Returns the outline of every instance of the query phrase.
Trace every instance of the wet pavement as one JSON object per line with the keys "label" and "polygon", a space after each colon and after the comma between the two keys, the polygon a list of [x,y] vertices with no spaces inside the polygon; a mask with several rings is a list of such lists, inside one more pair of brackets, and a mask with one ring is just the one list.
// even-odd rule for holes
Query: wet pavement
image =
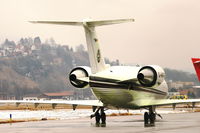
{"label": "wet pavement", "polygon": [[46,133],[97,133],[185,133],[189,132],[194,133],[200,133],[200,113],[183,113],[179,114],[166,114],[162,115],[164,119],[157,118],[157,120],[155,126],[151,127],[144,127],[143,119],[143,115],[123,116],[119,116],[107,117],[107,124],[105,125],[96,125],[93,118],[91,121],[90,118],[86,118],[62,120],[51,120],[43,121],[29,122],[25,122],[9,124],[0,124],[0,131],[4,133],[4,132],[9,133],[37,133],[41,132]]}

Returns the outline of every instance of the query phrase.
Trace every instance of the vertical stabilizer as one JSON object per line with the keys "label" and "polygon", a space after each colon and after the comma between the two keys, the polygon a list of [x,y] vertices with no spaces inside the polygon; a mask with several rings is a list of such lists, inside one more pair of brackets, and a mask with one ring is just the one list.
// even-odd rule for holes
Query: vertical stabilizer
{"label": "vertical stabilizer", "polygon": [[81,22],[77,22],[71,21],[72,22],[60,21],[31,21],[29,22],[36,23],[50,24],[65,25],[70,25],[79,26],[83,26],[85,31],[87,45],[89,56],[90,63],[92,72],[93,74],[104,70],[106,69],[105,60],[104,62],[104,57],[102,56],[98,40],[95,30],[95,27],[98,26],[108,25],[121,23],[128,22],[132,22],[135,20],[133,19],[119,19],[117,20],[110,20],[96,21],[86,20]]}
{"label": "vertical stabilizer", "polygon": [[86,25],[87,26],[84,26],[86,38],[87,45],[89,56],[90,63],[91,67],[92,73],[96,73],[106,69],[106,67],[104,59],[102,56],[98,40],[95,30],[95,27],[90,27]]}
{"label": "vertical stabilizer", "polygon": [[196,73],[197,76],[199,81],[200,81],[200,58],[192,58],[192,60]]}

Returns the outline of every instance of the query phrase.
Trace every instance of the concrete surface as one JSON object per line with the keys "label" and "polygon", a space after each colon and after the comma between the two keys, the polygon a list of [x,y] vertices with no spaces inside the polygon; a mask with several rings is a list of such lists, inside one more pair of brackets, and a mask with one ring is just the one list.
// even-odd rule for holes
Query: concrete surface
{"label": "concrete surface", "polygon": [[105,127],[100,125],[99,127],[95,125],[94,119],[90,120],[90,118],[86,118],[63,120],[53,120],[43,121],[31,122],[27,122],[8,124],[0,124],[0,131],[3,133],[40,133],[38,132],[47,133],[189,133],[187,132],[194,133],[200,133],[200,113],[184,113],[180,114],[168,114],[162,115],[164,119],[157,118],[156,126],[152,127],[144,127],[143,119],[143,115],[125,116],[119,116],[107,117],[107,123]]}

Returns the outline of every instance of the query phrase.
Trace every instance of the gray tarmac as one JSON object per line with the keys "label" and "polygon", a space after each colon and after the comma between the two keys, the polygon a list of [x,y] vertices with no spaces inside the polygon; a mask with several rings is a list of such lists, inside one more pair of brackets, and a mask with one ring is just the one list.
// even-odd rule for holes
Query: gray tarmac
{"label": "gray tarmac", "polygon": [[8,124],[0,124],[0,132],[5,133],[41,133],[39,132],[46,133],[189,133],[187,132],[196,133],[200,133],[200,113],[184,113],[180,114],[168,114],[162,115],[164,119],[157,118],[157,121],[154,127],[144,127],[143,119],[143,115],[123,116],[119,116],[107,117],[107,122],[106,126],[100,125],[99,127],[95,125],[94,119],[90,120],[90,118],[85,118],[66,120],[49,120],[45,121],[27,122]]}

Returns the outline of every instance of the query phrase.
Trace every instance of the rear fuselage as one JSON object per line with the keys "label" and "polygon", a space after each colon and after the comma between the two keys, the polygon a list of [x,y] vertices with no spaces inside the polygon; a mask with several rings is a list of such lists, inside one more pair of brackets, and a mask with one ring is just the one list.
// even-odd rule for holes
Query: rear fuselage
{"label": "rear fuselage", "polygon": [[168,88],[166,82],[164,81],[158,86],[147,87],[140,85],[140,83],[136,80],[131,81],[124,83],[119,81],[122,81],[128,79],[137,79],[138,71],[143,67],[135,66],[114,66],[116,67],[111,67],[107,69],[106,70],[90,76],[90,82],[89,84],[94,94],[99,100],[103,102],[105,106],[113,107],[118,108],[122,108],[133,109],[140,108],[140,101],[146,99],[149,101],[156,99],[163,99],[167,97]]}

